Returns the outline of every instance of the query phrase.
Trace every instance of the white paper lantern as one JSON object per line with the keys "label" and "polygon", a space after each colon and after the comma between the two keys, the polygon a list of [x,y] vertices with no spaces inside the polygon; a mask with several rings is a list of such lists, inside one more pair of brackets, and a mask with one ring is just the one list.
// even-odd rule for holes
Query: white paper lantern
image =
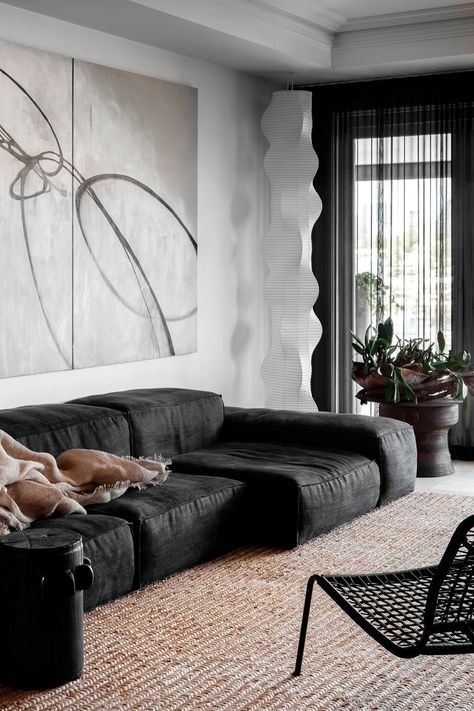
{"label": "white paper lantern", "polygon": [[312,120],[312,93],[307,91],[279,91],[273,93],[271,102],[262,119],[262,129],[270,145],[265,157],[265,168],[271,184],[271,222],[263,243],[263,254],[268,270],[265,286],[265,296],[270,309],[271,325],[271,342],[269,352],[262,365],[261,374],[268,391],[267,407],[312,411],[317,410],[310,388],[312,353],[321,336],[322,328],[313,311],[319,288],[311,268],[311,231],[322,210],[322,203],[312,184],[319,162],[311,142]]}

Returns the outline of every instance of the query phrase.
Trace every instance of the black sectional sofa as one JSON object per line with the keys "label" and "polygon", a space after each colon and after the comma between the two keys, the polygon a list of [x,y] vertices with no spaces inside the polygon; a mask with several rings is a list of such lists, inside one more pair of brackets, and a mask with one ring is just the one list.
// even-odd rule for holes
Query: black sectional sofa
{"label": "black sectional sofa", "polygon": [[32,526],[73,530],[82,535],[86,555],[93,561],[95,585],[84,595],[86,610],[235,547],[254,543],[285,547],[296,546],[335,526],[414,490],[416,469],[416,446],[412,427],[391,419],[324,413],[304,414],[263,409],[225,408],[220,396],[209,392],[169,388],[136,390],[91,396],[65,403],[23,407],[0,411],[0,427],[31,449],[56,455],[69,448],[99,449],[120,455],[145,456],[160,454],[173,459],[172,472],[164,485],[129,491],[112,502],[88,506],[88,514],[36,521]]}

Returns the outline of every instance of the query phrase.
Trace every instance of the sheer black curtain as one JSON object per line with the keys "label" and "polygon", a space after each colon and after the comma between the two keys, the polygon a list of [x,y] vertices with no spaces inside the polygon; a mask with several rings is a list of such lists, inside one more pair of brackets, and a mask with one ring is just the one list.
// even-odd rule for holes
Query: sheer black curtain
{"label": "sheer black curtain", "polygon": [[[320,410],[355,412],[354,388],[350,376],[352,359],[350,330],[357,329],[361,310],[359,287],[365,287],[366,315],[373,321],[391,314],[401,335],[432,338],[438,329],[445,331],[453,349],[474,351],[474,148],[473,125],[474,103],[474,71],[431,76],[304,87],[313,91],[313,142],[321,163],[314,184],[323,201],[323,211],[313,231],[313,269],[321,289],[315,310],[323,325],[323,336],[313,355],[312,390]],[[452,431],[451,444],[455,455],[468,457],[474,454],[474,409],[471,401],[462,409],[460,424]]]}

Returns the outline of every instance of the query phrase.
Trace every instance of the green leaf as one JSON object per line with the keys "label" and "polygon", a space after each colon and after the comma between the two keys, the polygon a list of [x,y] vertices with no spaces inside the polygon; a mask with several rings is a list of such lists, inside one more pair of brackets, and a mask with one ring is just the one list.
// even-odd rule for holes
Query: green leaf
{"label": "green leaf", "polygon": [[407,401],[417,403],[417,397],[415,393],[400,371],[400,378],[405,398]]}
{"label": "green leaf", "polygon": [[365,349],[357,344],[358,343],[353,343],[352,346],[353,349],[359,354],[363,356],[364,356],[365,352]]}
{"label": "green leaf", "polygon": [[409,402],[417,403],[417,397],[415,393],[409,385],[407,384],[404,390],[405,399]]}
{"label": "green leaf", "polygon": [[457,386],[455,394],[455,398],[465,400],[467,397],[468,389],[461,376],[454,374],[456,378],[456,382]]}
{"label": "green leaf", "polygon": [[391,317],[388,317],[385,322],[384,325],[386,333],[386,337],[390,345],[392,343],[394,331],[394,326],[393,321]]}
{"label": "green leaf", "polygon": [[386,403],[390,403],[394,401],[395,385],[394,381],[390,378],[387,386],[384,392],[384,398]]}
{"label": "green leaf", "polygon": [[458,371],[466,367],[469,362],[465,360],[464,354],[453,354],[451,353],[449,357],[441,361],[433,362],[432,369],[437,371],[441,370],[445,370]]}
{"label": "green leaf", "polygon": [[365,346],[367,347],[369,343],[370,332],[372,327],[372,326],[370,323],[366,330],[364,337]]}
{"label": "green leaf", "polygon": [[364,343],[361,340],[354,332],[350,331],[350,333],[352,337],[360,346],[364,347]]}
{"label": "green leaf", "polygon": [[381,340],[388,341],[388,333],[384,323],[379,323],[378,325],[377,334],[377,338]]}
{"label": "green leaf", "polygon": [[441,371],[446,369],[447,367],[448,361],[441,361],[437,362],[433,362],[431,366],[433,371]]}
{"label": "green leaf", "polygon": [[444,353],[446,345],[445,338],[443,332],[439,329],[437,336],[438,347],[440,352]]}
{"label": "green leaf", "polygon": [[395,404],[397,404],[400,400],[400,390],[398,382],[395,379],[394,384],[394,394],[393,399]]}

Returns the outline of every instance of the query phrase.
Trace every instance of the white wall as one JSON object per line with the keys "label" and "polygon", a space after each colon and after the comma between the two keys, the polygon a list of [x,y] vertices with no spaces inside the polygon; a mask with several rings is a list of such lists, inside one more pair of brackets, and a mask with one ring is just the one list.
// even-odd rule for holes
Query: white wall
{"label": "white wall", "polygon": [[190,85],[198,89],[198,234],[199,248],[198,271],[198,353],[188,355],[72,371],[27,376],[0,380],[0,408],[45,402],[61,401],[88,394],[139,387],[162,387],[171,386],[213,390],[222,393],[227,404],[254,406],[264,404],[264,390],[259,371],[265,348],[265,314],[263,296],[263,276],[260,246],[270,198],[262,165],[266,144],[260,129],[260,118],[270,98],[271,86],[265,81],[200,61],[11,7],[0,3],[0,38],[105,65]]}

